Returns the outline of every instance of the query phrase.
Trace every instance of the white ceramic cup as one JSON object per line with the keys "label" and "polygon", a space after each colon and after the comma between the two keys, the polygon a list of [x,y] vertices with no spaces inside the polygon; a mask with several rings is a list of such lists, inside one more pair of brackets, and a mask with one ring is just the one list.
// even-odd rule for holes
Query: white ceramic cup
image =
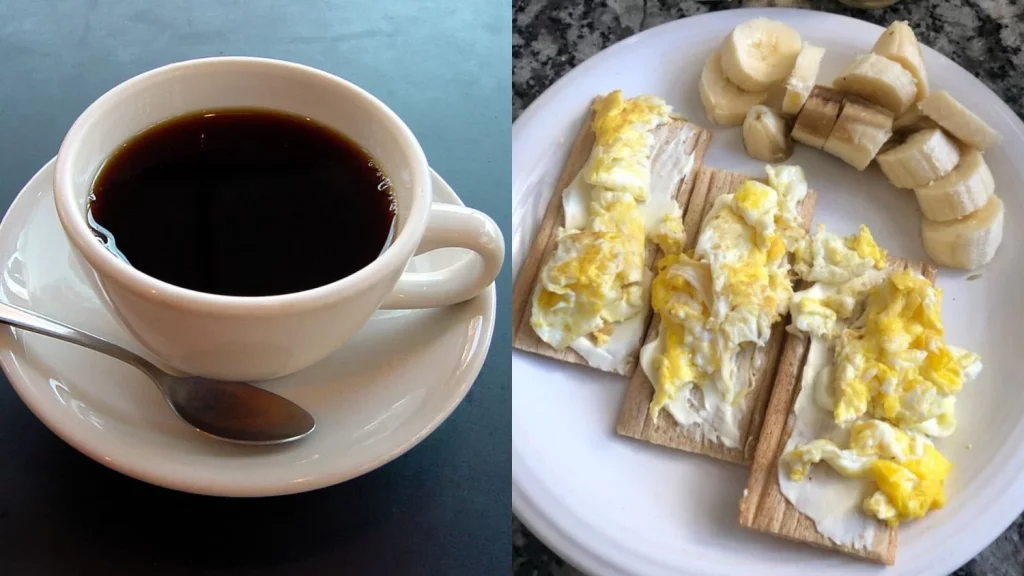
{"label": "white ceramic cup", "polygon": [[[223,379],[250,381],[269,379],[293,372],[319,361],[344,344],[379,308],[408,309],[447,306],[473,298],[493,282],[504,260],[504,243],[499,229],[490,217],[476,210],[433,203],[431,178],[425,154],[411,131],[393,111],[360,87],[327,73],[293,63],[257,58],[226,57],[192,60],[162,67],[129,79],[100,97],[81,114],[65,137],[56,162],[54,185],[56,206],[61,224],[73,247],[90,268],[121,321],[145,347],[168,366],[187,374]],[[95,177],[105,161],[131,137],[166,119],[192,112],[231,107],[272,109],[309,117],[352,138],[378,161],[390,179],[398,207],[397,230],[391,245],[373,263],[341,280],[303,292],[268,297],[234,297],[196,292],[163,282],[137,270],[112,255],[94,236],[86,221],[87,203]],[[413,255],[442,247],[468,248],[478,254],[444,270],[427,273],[404,273]],[[323,246],[324,252],[344,247]]]}

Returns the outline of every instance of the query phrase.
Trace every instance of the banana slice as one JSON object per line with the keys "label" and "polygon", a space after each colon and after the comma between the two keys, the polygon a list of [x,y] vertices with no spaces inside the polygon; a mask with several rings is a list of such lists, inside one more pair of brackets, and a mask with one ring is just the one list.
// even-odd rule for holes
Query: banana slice
{"label": "banana slice", "polygon": [[834,89],[822,86],[815,86],[796,119],[791,135],[793,139],[818,149],[822,149],[825,145],[832,130],[838,118],[843,100],[843,95]]}
{"label": "banana slice", "polygon": [[992,174],[980,152],[975,149],[962,150],[959,164],[946,176],[925,187],[914,189],[924,217],[933,221],[942,222],[962,217],[982,208],[993,193],[995,184]]}
{"label": "banana slice", "polygon": [[720,54],[716,52],[709,57],[703,68],[699,85],[700,96],[707,115],[713,123],[725,126],[738,126],[742,124],[747,112],[752,106],[762,103],[767,97],[767,92],[746,92],[728,80],[723,73]]}
{"label": "banana slice", "polygon": [[774,163],[783,161],[790,157],[793,151],[792,141],[789,137],[785,119],[773,110],[763,105],[753,106],[748,112],[743,123],[743,140],[745,149],[750,157],[767,162]]}
{"label": "banana slice", "polygon": [[979,117],[967,109],[943,89],[932,94],[920,102],[919,106],[922,112],[964,143],[979,150],[985,150],[1001,141],[1001,136]]}
{"label": "banana slice", "polygon": [[902,133],[907,134],[923,130],[940,127],[935,121],[923,114],[917,106],[911,106],[908,110],[893,121],[893,131],[897,133]]}
{"label": "banana slice", "polygon": [[760,92],[781,81],[789,75],[801,50],[801,38],[799,34],[784,23],[764,18],[755,18],[734,28],[724,42],[721,50],[722,66],[727,78],[742,89],[751,92]]}
{"label": "banana slice", "polygon": [[882,106],[897,115],[903,114],[914,100],[917,93],[917,86],[913,76],[898,63],[873,53],[858,55],[840,74],[833,82],[833,87],[843,92],[855,95]]}
{"label": "banana slice", "polygon": [[991,195],[985,205],[979,210],[965,217],[945,222],[937,222],[922,218],[921,235],[926,253],[937,263],[944,266],[969,270],[975,269],[991,261],[1001,244],[1003,234],[1004,214],[1003,204],[997,196]]}
{"label": "banana slice", "polygon": [[828,137],[823,149],[838,157],[859,170],[864,170],[875,157],[879,150],[892,134],[893,113],[881,107],[854,96],[846,96],[844,100],[840,113]]}
{"label": "banana slice", "polygon": [[814,86],[820,67],[821,62],[825,53],[825,49],[805,43],[796,60],[793,69],[785,83],[785,92],[781,108],[783,113],[796,116],[800,111]]}
{"label": "banana slice", "polygon": [[912,29],[906,21],[898,21],[891,24],[883,33],[872,48],[872,52],[900,64],[905,69],[915,78],[917,91],[915,99],[919,101],[928,95],[929,89],[927,75],[918,41]]}
{"label": "banana slice", "polygon": [[946,176],[956,167],[961,157],[957,144],[939,128],[917,132],[911,135],[901,144],[877,155],[876,161],[893,186],[900,188],[914,189],[924,187]]}

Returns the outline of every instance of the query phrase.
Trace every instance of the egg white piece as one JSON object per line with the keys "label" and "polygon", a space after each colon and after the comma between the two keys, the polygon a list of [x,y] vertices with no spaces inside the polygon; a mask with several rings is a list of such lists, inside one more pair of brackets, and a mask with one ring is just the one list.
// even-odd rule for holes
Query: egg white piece
{"label": "egg white piece", "polygon": [[[635,351],[638,343],[642,341],[646,325],[646,314],[640,313],[614,325],[608,339],[600,346],[588,337],[582,337],[575,340],[569,346],[584,358],[590,366],[607,371],[624,372],[626,363]],[[650,306],[650,287],[653,274],[650,270],[645,270],[643,280],[643,302],[640,310],[648,310]]]}
{"label": "egg white piece", "polygon": [[[813,521],[819,533],[836,543],[859,549],[869,549],[878,531],[886,529],[882,523],[862,512],[863,500],[874,492],[869,481],[844,477],[829,466],[813,466],[802,481],[797,482],[790,479],[780,462],[778,473],[781,492],[792,504]],[[801,381],[801,388],[793,409],[797,415],[791,435],[783,453],[787,453],[801,445],[822,438],[830,439],[845,446],[848,433],[835,424],[831,410],[823,408],[834,401],[834,394],[821,388],[830,386],[833,350],[828,341],[818,338],[811,338]]]}
{"label": "egg white piece", "polygon": [[[950,420],[943,423],[940,418],[936,417],[909,427],[910,430],[935,438],[944,438],[952,435],[956,428],[956,424],[955,420]],[[955,395],[942,399],[943,411],[951,414],[955,411],[956,399]]]}

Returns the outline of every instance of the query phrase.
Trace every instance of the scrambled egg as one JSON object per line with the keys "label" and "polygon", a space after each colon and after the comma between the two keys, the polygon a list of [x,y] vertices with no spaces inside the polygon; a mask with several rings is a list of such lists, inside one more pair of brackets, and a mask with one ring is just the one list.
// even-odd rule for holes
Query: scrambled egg
{"label": "scrambled egg", "polygon": [[646,201],[650,179],[651,149],[653,145],[653,129],[675,117],[667,103],[653,96],[640,96],[625,100],[621,91],[615,91],[605,96],[597,98],[593,104],[594,116],[592,127],[595,137],[595,145],[588,163],[584,168],[584,177],[587,182],[599,188],[629,193],[638,201]]}
{"label": "scrambled egg", "polygon": [[639,238],[639,250],[636,239],[617,231],[570,231],[562,234],[558,241],[557,249],[541,273],[540,283],[535,295],[531,325],[541,339],[558,349],[563,349],[580,337],[591,335],[598,344],[606,335],[602,330],[607,322],[618,322],[644,311],[647,306],[641,282],[644,265],[643,236]]}
{"label": "scrambled egg", "polygon": [[865,415],[886,420],[900,427],[921,424],[943,414],[946,398],[960,391],[966,374],[975,374],[981,369],[978,355],[944,345],[940,313],[941,291],[918,273],[902,270],[889,276],[888,280],[868,291],[865,313],[855,324],[840,335],[837,353],[834,386],[839,393],[834,414],[837,423],[848,424]]}
{"label": "scrambled egg", "polygon": [[886,251],[877,246],[868,228],[862,225],[858,233],[844,238],[826,232],[823,225],[819,225],[814,234],[807,236],[798,245],[794,251],[795,262],[794,267],[798,275],[806,281],[833,284],[843,284],[863,275],[872,269],[884,269],[886,264]]}
{"label": "scrambled egg", "polygon": [[837,320],[849,318],[858,299],[875,284],[884,279],[884,270],[886,263],[886,252],[875,243],[868,228],[862,225],[858,233],[844,239],[826,232],[824,226],[819,226],[814,233],[803,238],[794,248],[794,268],[800,278],[817,284],[793,296],[790,308],[793,324],[792,328],[822,338],[835,335]]}
{"label": "scrambled egg", "polygon": [[663,351],[658,355],[642,354],[644,368],[656,391],[649,410],[655,415],[688,387],[713,383],[713,390],[705,389],[705,402],[720,401],[728,411],[738,405],[749,388],[749,382],[736,383],[742,352],[765,344],[770,336],[772,325],[786,312],[792,293],[787,255],[803,235],[797,210],[807,191],[802,169],[789,166],[768,166],[770,186],[751,180],[740,185],[734,193],[719,197],[706,217],[692,257],[678,251],[670,253],[659,262],[658,273],[652,284],[651,305],[661,318],[660,338],[647,346]]}
{"label": "scrambled egg", "polygon": [[[559,230],[556,249],[541,271],[532,304],[531,325],[540,338],[557,349],[564,349],[584,337],[599,346],[608,341],[616,325],[648,310],[648,288],[645,284],[645,252],[647,235],[643,216],[637,206],[648,198],[654,128],[675,118],[665,101],[649,96],[624,99],[620,90],[594,100],[594,117],[591,127],[595,135],[595,146],[586,164],[577,177],[587,183],[584,216],[566,213],[567,226]],[[652,240],[670,250],[681,246],[684,238],[681,210],[673,202],[661,225],[650,234]]]}
{"label": "scrambled egg", "polygon": [[655,385],[655,393],[650,408],[654,414],[676,396],[683,387],[691,383],[703,384],[719,365],[718,352],[714,344],[714,334],[706,329],[709,317],[709,304],[713,299],[713,292],[710,268],[707,263],[697,262],[681,252],[667,255],[659,261],[659,272],[652,283],[651,296],[652,307],[661,317],[660,337],[665,339],[664,353],[655,360],[657,375],[648,374],[649,378]]}
{"label": "scrambled egg", "polygon": [[848,432],[848,448],[841,448],[830,438],[814,439],[787,452],[780,461],[792,481],[802,481],[811,465],[823,461],[845,477],[870,480],[878,489],[862,503],[865,512],[894,526],[901,521],[919,518],[945,503],[944,482],[952,466],[936,449],[929,438],[948,436],[955,428],[955,395],[982,370],[978,355],[945,343],[941,316],[941,290],[915,271],[885,272],[885,251],[879,248],[863,225],[858,233],[844,239],[820,230],[801,241],[795,251],[795,268],[801,278],[818,283],[794,296],[790,308],[794,329],[827,341],[834,351],[830,366],[813,385],[828,388],[815,392],[821,408],[830,409],[835,431]]}

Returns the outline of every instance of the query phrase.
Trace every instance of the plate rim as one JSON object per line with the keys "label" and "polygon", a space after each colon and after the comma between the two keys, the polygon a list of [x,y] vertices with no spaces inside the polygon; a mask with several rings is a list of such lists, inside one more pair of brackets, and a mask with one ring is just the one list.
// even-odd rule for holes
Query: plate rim
{"label": "plate rim", "polygon": [[[787,15],[805,17],[810,13],[816,17],[843,21],[860,26],[867,25],[881,32],[885,29],[874,23],[844,15],[804,8],[788,7],[752,7],[721,10],[675,19],[628,36],[594,54],[559,78],[531,103],[514,121],[511,129],[513,158],[513,185],[516,181],[515,164],[516,141],[535,123],[534,116],[565,92],[576,77],[598,69],[604,61],[668,28],[690,26],[701,20],[732,17],[741,12],[752,18],[760,16],[783,18]],[[525,462],[515,446],[515,427],[513,419],[512,474],[512,511],[525,526],[550,548],[571,564],[593,574],[637,574],[630,565],[619,561],[623,555],[633,555],[632,551],[622,545],[614,549],[588,546],[574,538],[567,529],[546,512],[522,485],[522,471],[517,482],[516,461]],[[1002,506],[988,498],[987,506],[976,515],[970,525],[975,536],[956,554],[951,547],[945,554],[930,559],[918,567],[922,570],[951,572],[976,556],[989,545],[1024,512],[1024,488],[1019,488],[1014,495],[1008,490],[1002,492]],[[953,66],[974,78],[985,93],[999,103],[996,112],[1003,117],[1019,136],[1024,140],[1024,122],[989,86],[951,59],[923,43],[921,48],[945,66]],[[993,477],[993,485],[1010,487],[1014,484],[1003,469]],[[1024,418],[1014,427],[1012,436],[1020,435],[1024,428]],[[1009,452],[1009,446],[1004,445],[995,456],[1001,456]],[[1017,461],[1024,461],[1024,448],[1016,453]],[[520,271],[521,264],[512,270],[514,282]],[[648,558],[641,558],[640,563],[649,567]],[[706,565],[714,573],[724,573]],[[1007,513],[998,513],[1002,510],[1011,510]],[[513,356],[521,353],[513,350]]]}
{"label": "plate rim", "polygon": [[[170,471],[154,471],[128,456],[113,452],[103,443],[77,437],[63,418],[53,417],[28,390],[33,389],[32,378],[19,364],[19,354],[7,346],[0,348],[0,366],[17,396],[36,418],[60,439],[77,451],[104,466],[134,479],[165,488],[198,495],[236,497],[263,497],[302,493],[342,483],[372,471],[394,460],[415,447],[440,426],[462,402],[476,381],[490,350],[496,323],[497,301],[496,287],[493,282],[480,296],[488,300],[476,350],[461,370],[463,381],[455,388],[440,410],[417,432],[403,441],[395,448],[357,466],[305,477],[300,482],[283,479],[275,482],[262,482],[256,481],[239,484],[228,479],[190,479]],[[15,214],[24,212],[36,198],[30,198],[30,189],[39,186],[49,186],[52,190],[52,183],[40,182],[48,171],[52,172],[56,161],[54,156],[30,177],[11,203],[0,222],[0,230],[18,226],[24,227],[25,222],[12,222]],[[458,205],[465,205],[452,188],[433,168],[429,168],[432,182],[445,188],[450,192]],[[4,327],[6,334],[14,334],[14,328]],[[102,294],[96,297],[103,303]]]}

